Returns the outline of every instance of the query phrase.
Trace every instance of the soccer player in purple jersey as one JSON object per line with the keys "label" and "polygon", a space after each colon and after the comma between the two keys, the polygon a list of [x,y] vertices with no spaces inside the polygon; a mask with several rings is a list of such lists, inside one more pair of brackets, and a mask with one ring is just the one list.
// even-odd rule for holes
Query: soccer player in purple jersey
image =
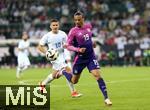
{"label": "soccer player in purple jersey", "polygon": [[64,71],[63,73],[68,80],[75,84],[77,83],[84,68],[87,67],[89,71],[95,78],[102,93],[104,97],[105,101],[104,101],[106,105],[112,105],[112,103],[108,97],[106,86],[104,81],[100,74],[100,70],[99,72],[100,67],[98,62],[95,56],[95,54],[93,48],[95,45],[96,44],[92,42],[92,31],[91,33],[92,26],[89,24],[85,24],[84,21],[84,17],[82,12],[79,11],[74,14],[74,21],[76,26],[71,29],[68,35],[68,38],[67,43],[65,46],[68,50],[76,52],[73,65],[73,75],[71,74],[69,74]]}

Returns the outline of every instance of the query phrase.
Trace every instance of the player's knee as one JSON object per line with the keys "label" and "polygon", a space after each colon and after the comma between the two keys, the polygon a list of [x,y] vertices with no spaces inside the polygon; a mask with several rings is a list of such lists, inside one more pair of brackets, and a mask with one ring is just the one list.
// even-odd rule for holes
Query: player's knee
{"label": "player's knee", "polygon": [[94,77],[97,79],[101,78],[100,77],[100,75],[98,74],[94,74]]}
{"label": "player's knee", "polygon": [[99,72],[95,72],[93,73],[92,73],[96,80],[97,79],[101,78],[101,77]]}
{"label": "player's knee", "polygon": [[78,82],[78,80],[73,80],[72,82],[73,84],[77,84]]}
{"label": "player's knee", "polygon": [[56,79],[60,78],[62,76],[59,72],[57,73],[53,73],[53,78]]}
{"label": "player's knee", "polygon": [[76,84],[78,83],[78,81],[74,81],[71,83]]}
{"label": "player's knee", "polygon": [[71,69],[68,67],[65,68],[65,69],[67,73],[71,73]]}

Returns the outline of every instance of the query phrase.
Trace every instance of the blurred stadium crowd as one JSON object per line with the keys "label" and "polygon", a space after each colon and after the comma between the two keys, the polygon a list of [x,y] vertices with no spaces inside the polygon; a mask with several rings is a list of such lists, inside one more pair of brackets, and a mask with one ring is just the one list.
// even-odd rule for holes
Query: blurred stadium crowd
{"label": "blurred stadium crowd", "polygon": [[[96,49],[95,49],[98,59],[101,60],[101,65],[139,65],[137,66],[146,65],[150,65],[150,0],[0,0],[0,40],[15,39],[20,39],[23,31],[27,31],[29,35],[30,39],[40,39],[43,35],[49,31],[49,22],[51,18],[55,18],[60,19],[61,29],[68,33],[69,29],[73,26],[73,20],[72,18],[75,11],[80,10],[84,12],[86,20],[86,22],[91,22],[93,29],[94,39],[98,45]],[[9,47],[7,44],[7,50],[5,46],[0,46],[1,51],[0,58],[1,65],[10,64],[10,59],[12,60],[12,64],[15,64],[16,60],[15,59],[16,55],[15,50],[16,44],[14,45],[9,44]],[[31,61],[34,63],[42,62],[45,63],[46,61],[42,59],[37,51],[33,45],[31,53]]]}

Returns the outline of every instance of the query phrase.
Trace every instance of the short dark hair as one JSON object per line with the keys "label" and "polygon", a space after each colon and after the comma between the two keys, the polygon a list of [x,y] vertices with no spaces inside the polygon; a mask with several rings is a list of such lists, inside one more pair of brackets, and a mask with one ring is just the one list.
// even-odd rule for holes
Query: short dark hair
{"label": "short dark hair", "polygon": [[56,19],[52,19],[51,18],[50,23],[55,22],[60,22]]}
{"label": "short dark hair", "polygon": [[80,11],[76,11],[78,12],[75,12],[74,16],[80,16],[80,14],[83,18],[84,16],[84,14]]}

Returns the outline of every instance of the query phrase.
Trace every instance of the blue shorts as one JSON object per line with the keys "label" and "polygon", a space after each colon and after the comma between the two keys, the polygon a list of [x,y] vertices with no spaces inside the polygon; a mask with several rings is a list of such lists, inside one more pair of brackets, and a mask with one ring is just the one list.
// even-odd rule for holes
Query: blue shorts
{"label": "blue shorts", "polygon": [[87,67],[90,73],[92,71],[90,70],[99,69],[100,68],[99,64],[96,58],[95,57],[94,55],[92,58],[85,59],[83,58],[76,57],[73,65],[73,74],[76,75],[80,74],[83,70],[86,66]]}

